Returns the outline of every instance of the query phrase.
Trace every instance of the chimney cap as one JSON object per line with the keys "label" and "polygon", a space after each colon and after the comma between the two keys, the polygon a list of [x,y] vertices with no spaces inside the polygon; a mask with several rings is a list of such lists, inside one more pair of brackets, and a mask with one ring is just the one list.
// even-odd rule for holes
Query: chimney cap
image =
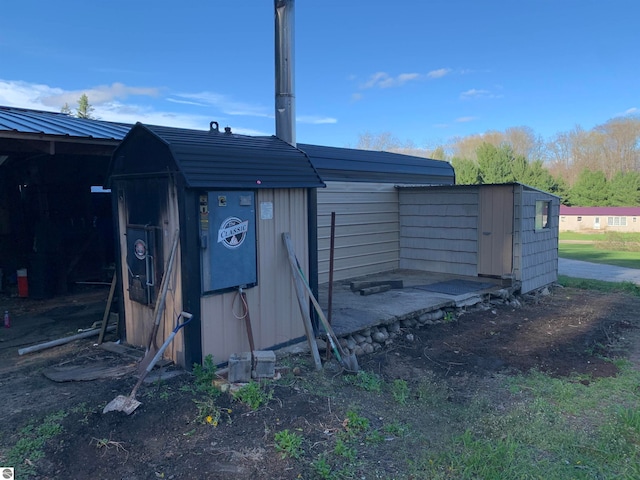
{"label": "chimney cap", "polygon": [[[210,132],[219,132],[219,126],[218,122],[214,121],[211,121],[210,124]],[[214,127],[215,124],[215,129]]]}
{"label": "chimney cap", "polygon": [[232,132],[231,127],[227,126],[224,129],[225,133],[227,134],[231,134]]}

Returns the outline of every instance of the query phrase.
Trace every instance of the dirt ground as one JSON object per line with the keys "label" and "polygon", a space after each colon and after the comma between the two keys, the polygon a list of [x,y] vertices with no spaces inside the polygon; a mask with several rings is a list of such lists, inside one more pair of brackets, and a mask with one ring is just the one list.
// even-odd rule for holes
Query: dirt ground
{"label": "dirt ground", "polygon": [[[2,395],[0,450],[0,465],[6,466],[6,458],[30,422],[36,425],[50,412],[64,411],[63,432],[45,443],[43,459],[23,458],[23,465],[15,465],[18,479],[27,466],[37,479],[274,479],[319,478],[310,468],[311,461],[332,442],[332,434],[345,426],[345,412],[355,405],[373,426],[383,423],[385,415],[410,418],[414,424],[427,423],[434,436],[421,441],[437,446],[437,439],[446,429],[447,419],[436,419],[429,411],[395,407],[384,396],[370,397],[363,406],[362,392],[347,381],[332,361],[320,372],[311,371],[308,356],[301,354],[278,359],[278,366],[301,367],[300,375],[287,374],[267,386],[274,396],[267,405],[255,411],[224,393],[215,403],[232,411],[217,427],[199,421],[196,401],[204,394],[193,392],[193,376],[186,374],[141,387],[138,397],[143,403],[130,417],[118,412],[103,414],[102,407],[118,394],[128,394],[136,380],[130,372],[134,359],[94,347],[95,339],[82,340],[36,353],[18,356],[17,349],[50,336],[58,338],[88,327],[87,318],[101,319],[108,289],[88,289],[81,297],[61,298],[58,305],[1,298],[3,305],[12,310],[14,326],[0,332],[0,388]],[[479,389],[490,390],[497,375],[512,375],[535,368],[559,377],[578,373],[586,384],[590,378],[616,375],[616,365],[605,359],[624,355],[639,365],[640,339],[640,298],[555,287],[548,296],[520,297],[521,307],[487,304],[462,313],[456,320],[404,331],[383,349],[358,359],[361,369],[379,374],[388,385],[398,378],[413,386],[426,378],[446,385],[449,395],[443,402],[468,402]],[[394,441],[359,446],[359,459],[353,478],[405,478],[404,465],[393,456]],[[81,382],[54,382],[43,375],[53,367],[91,364],[121,366],[124,376]],[[274,435],[285,428],[304,437],[304,455],[299,459],[283,458],[275,448]],[[32,324],[18,326],[27,317]]]}

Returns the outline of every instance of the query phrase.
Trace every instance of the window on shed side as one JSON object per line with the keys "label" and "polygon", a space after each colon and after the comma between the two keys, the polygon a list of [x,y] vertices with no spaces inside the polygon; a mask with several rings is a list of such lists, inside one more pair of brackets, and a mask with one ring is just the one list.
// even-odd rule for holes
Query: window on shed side
{"label": "window on shed side", "polygon": [[545,229],[549,228],[549,215],[551,203],[550,201],[537,200],[536,203],[535,229],[536,231]]}

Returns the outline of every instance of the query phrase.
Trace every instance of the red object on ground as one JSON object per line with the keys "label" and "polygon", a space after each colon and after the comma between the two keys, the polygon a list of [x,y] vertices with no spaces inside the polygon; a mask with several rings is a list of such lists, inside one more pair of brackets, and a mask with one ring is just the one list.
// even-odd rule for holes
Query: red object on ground
{"label": "red object on ground", "polygon": [[17,271],[18,293],[19,297],[28,297],[28,286],[27,269],[20,269]]}

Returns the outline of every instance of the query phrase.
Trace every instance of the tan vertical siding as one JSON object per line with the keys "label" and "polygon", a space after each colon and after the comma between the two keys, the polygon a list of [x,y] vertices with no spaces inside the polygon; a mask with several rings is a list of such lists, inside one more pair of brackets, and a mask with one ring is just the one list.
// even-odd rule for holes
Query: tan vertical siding
{"label": "tan vertical siding", "polygon": [[480,187],[479,203],[478,274],[501,277],[512,273],[513,265],[513,230],[514,212],[513,185],[484,185]]}
{"label": "tan vertical siding", "polygon": [[399,268],[399,220],[398,194],[393,184],[342,182],[328,182],[326,189],[318,189],[318,259],[319,283],[327,283],[329,269],[331,212],[336,212],[335,251],[334,256],[334,280],[340,280]]}
{"label": "tan vertical siding", "polygon": [[[122,253],[121,260],[121,267],[125,277],[122,281],[126,336],[126,343],[137,346],[146,346],[154,323],[154,305],[148,306],[130,300],[128,292],[127,263],[127,240],[125,235],[127,223],[127,202],[132,200],[126,198],[122,192],[118,200],[118,215],[120,248]],[[156,339],[158,347],[162,344],[174,327],[176,316],[182,309],[181,301],[182,297],[180,275],[180,252],[178,247],[166,298],[166,305]],[[175,185],[169,185],[168,206],[158,206],[164,216],[161,220],[163,257],[165,268],[170,254],[175,231],[179,225],[177,205],[177,195]],[[182,331],[174,340],[165,353],[165,358],[170,358],[181,366],[184,362],[184,345]]]}
{"label": "tan vertical siding", "polygon": [[400,268],[414,269],[444,273],[475,276],[477,272],[478,226],[478,189],[465,188],[461,190],[454,187],[430,189],[427,187],[422,189],[400,189]]}
{"label": "tan vertical siding", "polygon": [[[296,254],[308,277],[307,195],[305,189],[284,189],[280,190],[260,190],[256,196],[257,236],[258,248],[258,285],[246,291],[256,349],[266,349],[304,336],[304,328],[292,283],[290,268],[281,236],[283,232],[290,232]],[[231,354],[250,350],[244,320],[236,318],[240,312],[240,303],[235,292],[203,296],[201,301],[203,356],[212,355],[216,363],[226,362]],[[273,206],[273,219],[261,219],[261,206],[262,202],[271,202]]]}

